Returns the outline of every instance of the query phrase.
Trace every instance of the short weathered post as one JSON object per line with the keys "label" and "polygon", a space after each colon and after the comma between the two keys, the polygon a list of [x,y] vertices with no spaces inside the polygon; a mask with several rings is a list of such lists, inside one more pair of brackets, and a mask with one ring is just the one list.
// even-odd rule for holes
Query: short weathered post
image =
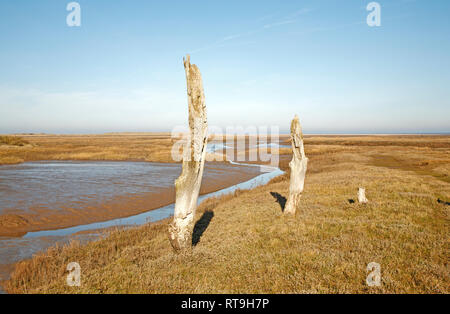
{"label": "short weathered post", "polygon": [[208,127],[205,100],[201,74],[197,66],[190,63],[190,57],[188,54],[186,59],[183,58],[186,75],[189,112],[189,130],[188,139],[183,152],[182,172],[179,178],[175,181],[176,195],[176,199],[174,215],[174,220],[169,226],[169,238],[173,248],[178,251],[192,247],[192,236],[194,220],[199,192],[201,185],[206,154],[207,137]]}
{"label": "short weathered post", "polygon": [[301,195],[303,191],[304,187],[305,175],[306,175],[308,159],[305,155],[303,139],[303,135],[301,127],[298,116],[296,115],[291,124],[291,138],[293,153],[293,157],[289,165],[291,170],[290,177],[290,186],[288,199],[285,207],[284,214],[295,214],[300,202]]}
{"label": "short weathered post", "polygon": [[363,188],[359,188],[358,193],[358,199],[359,203],[364,204],[368,203],[368,200],[365,195],[365,189]]}

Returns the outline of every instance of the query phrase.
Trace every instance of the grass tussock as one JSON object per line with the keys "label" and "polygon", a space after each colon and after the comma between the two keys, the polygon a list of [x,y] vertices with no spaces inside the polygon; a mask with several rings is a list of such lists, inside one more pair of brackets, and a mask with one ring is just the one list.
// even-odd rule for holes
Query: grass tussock
{"label": "grass tussock", "polygon": [[[208,200],[201,204],[197,213],[192,250],[183,254],[174,254],[167,238],[168,220],[130,229],[114,231],[108,236],[85,245],[75,244],[53,248],[42,254],[18,264],[6,286],[7,291],[13,293],[449,293],[450,272],[448,267],[449,227],[449,214],[450,186],[445,180],[410,167],[429,167],[429,171],[447,170],[449,151],[441,147],[429,148],[401,145],[389,148],[373,145],[353,146],[329,149],[312,145],[306,152],[310,160],[302,204],[295,217],[283,216],[283,206],[289,190],[289,175],[282,176],[262,187]],[[67,263],[77,261],[81,267],[81,287],[69,287],[65,284]],[[368,287],[366,266],[372,262],[381,264],[382,287]],[[358,187],[366,187],[369,204],[361,205],[356,202]],[[403,167],[388,162],[389,158],[375,163],[381,156],[394,156]],[[281,156],[281,168],[287,168],[291,156]],[[428,164],[416,163],[420,158]]]}

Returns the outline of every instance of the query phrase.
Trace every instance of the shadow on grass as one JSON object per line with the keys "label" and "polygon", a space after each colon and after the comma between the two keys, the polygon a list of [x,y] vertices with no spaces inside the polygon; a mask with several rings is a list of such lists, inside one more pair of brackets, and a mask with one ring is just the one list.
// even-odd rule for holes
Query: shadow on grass
{"label": "shadow on grass", "polygon": [[214,216],[214,212],[212,211],[205,211],[205,212],[202,216],[196,223],[193,230],[192,243],[193,246],[195,246],[199,243],[202,236],[204,232],[205,232]]}
{"label": "shadow on grass", "polygon": [[280,194],[276,192],[270,192],[271,195],[275,198],[277,203],[279,203],[279,204],[281,208],[282,212],[284,212],[285,207],[287,200],[285,197]]}

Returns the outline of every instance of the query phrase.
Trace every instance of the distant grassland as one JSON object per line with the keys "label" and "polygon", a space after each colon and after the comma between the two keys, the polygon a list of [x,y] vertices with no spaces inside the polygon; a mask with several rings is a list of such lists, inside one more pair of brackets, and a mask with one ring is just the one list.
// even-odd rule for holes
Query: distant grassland
{"label": "distant grassland", "polygon": [[24,160],[16,155],[16,154],[11,152],[23,151],[27,150],[24,146],[28,146],[30,143],[26,140],[21,137],[15,136],[0,136],[0,164],[14,164],[23,162]]}
{"label": "distant grassland", "polygon": [[[0,136],[0,165],[30,161],[55,160],[72,160],[123,161],[127,160],[161,162],[174,162],[171,155],[171,150],[174,143],[180,139],[171,137],[169,133],[109,133],[101,135],[41,135]],[[310,152],[315,154],[335,152],[346,150],[354,150],[364,146],[379,147],[387,147],[389,151],[401,151],[401,147],[410,147],[443,150],[450,150],[450,136],[333,136],[313,135],[306,136],[305,143],[309,146]],[[279,138],[281,143],[289,144],[289,136],[283,135]],[[283,148],[278,151],[281,155],[290,153],[290,148]],[[216,140],[221,138],[216,136]],[[268,149],[269,154],[272,149]],[[239,153],[235,157],[243,154]]]}
{"label": "distant grassland", "polygon": [[22,146],[24,146],[30,143],[21,137],[17,136],[0,136],[0,145]]}
{"label": "distant grassland", "polygon": [[28,135],[22,136],[22,139],[31,145],[22,146],[4,145],[0,145],[0,164],[20,163],[27,161],[52,160],[109,160],[113,161],[122,160],[132,160],[162,162],[172,162],[171,153],[172,142],[176,141],[171,139],[169,134],[128,135],[106,134],[104,135]]}
{"label": "distant grassland", "polygon": [[[309,158],[308,171],[300,209],[295,217],[286,217],[281,213],[289,190],[289,149],[282,149],[280,167],[288,172],[264,186],[205,201],[199,209],[194,230],[194,246],[191,252],[179,255],[174,253],[167,238],[168,220],[129,229],[115,231],[105,238],[83,245],[74,242],[64,247],[54,247],[30,260],[19,262],[5,288],[12,293],[449,293],[450,207],[444,203],[450,201],[450,146],[449,137],[412,137],[325,137],[307,138],[305,150]],[[372,262],[381,264],[382,287],[367,287],[367,265]],[[75,261],[81,265],[81,287],[66,286],[67,264]],[[365,205],[349,202],[357,199],[357,187],[366,187],[369,204]]]}

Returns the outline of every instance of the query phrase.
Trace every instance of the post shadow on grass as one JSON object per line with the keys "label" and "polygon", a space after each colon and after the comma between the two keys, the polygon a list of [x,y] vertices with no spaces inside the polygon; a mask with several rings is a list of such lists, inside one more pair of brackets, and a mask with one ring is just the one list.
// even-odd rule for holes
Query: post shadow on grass
{"label": "post shadow on grass", "polygon": [[196,223],[193,230],[192,241],[192,246],[196,246],[199,243],[202,236],[204,232],[205,232],[214,216],[214,212],[212,211],[206,211],[202,216]]}
{"label": "post shadow on grass", "polygon": [[441,204],[448,205],[446,206],[450,205],[450,202],[447,202],[443,200],[439,199],[438,198],[438,203]]}
{"label": "post shadow on grass", "polygon": [[279,204],[281,208],[282,212],[284,212],[285,207],[287,200],[285,197],[280,194],[276,192],[270,192],[271,195],[275,198],[277,203],[279,203]]}

